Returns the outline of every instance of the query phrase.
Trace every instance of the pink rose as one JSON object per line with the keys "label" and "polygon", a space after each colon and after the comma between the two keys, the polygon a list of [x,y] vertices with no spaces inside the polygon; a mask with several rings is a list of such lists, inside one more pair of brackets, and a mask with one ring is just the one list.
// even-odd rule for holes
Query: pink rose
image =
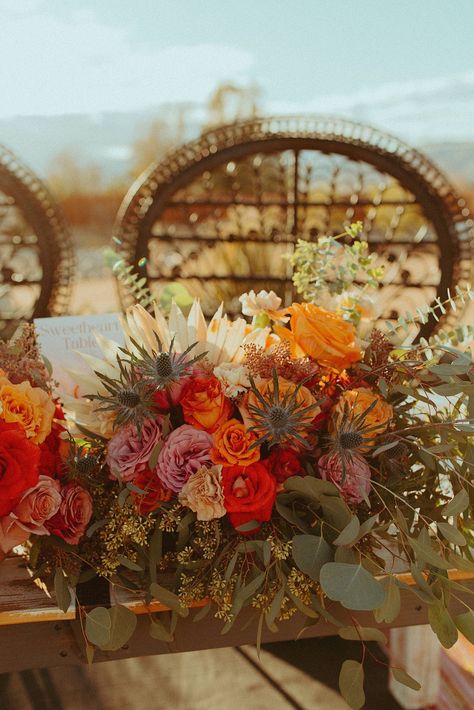
{"label": "pink rose", "polygon": [[40,535],[49,535],[48,531],[43,524],[57,513],[61,504],[60,483],[47,476],[41,475],[37,484],[25,492],[19,502],[13,510],[12,514],[17,520],[18,524],[30,533]]}
{"label": "pink rose", "polygon": [[347,459],[344,468],[341,457],[336,453],[323,455],[319,460],[318,465],[320,474],[322,479],[330,481],[335,484],[347,502],[358,504],[367,498],[371,488],[371,474],[369,466],[364,458],[359,454],[352,454],[351,459]]}
{"label": "pink rose", "polygon": [[41,475],[36,485],[24,492],[19,502],[14,509],[11,514],[0,519],[0,550],[6,553],[14,547],[25,542],[31,534],[42,535],[50,535],[44,524],[58,512],[61,502],[60,483],[47,476]]}
{"label": "pink rose", "polygon": [[61,502],[59,510],[50,520],[46,521],[45,526],[49,532],[62,538],[68,543],[74,545],[78,544],[86,529],[92,516],[93,508],[92,499],[89,493],[81,486],[71,482],[65,485],[61,491]]}
{"label": "pink rose", "polygon": [[151,454],[155,446],[161,438],[161,429],[159,421],[144,420],[139,434],[134,424],[129,424],[117,430],[109,442],[106,461],[110,469],[110,477],[123,481],[129,481],[133,479],[137,468],[140,464],[147,464]]}
{"label": "pink rose", "polygon": [[203,466],[208,464],[212,465],[210,453],[213,443],[212,436],[206,432],[185,424],[172,432],[167,439],[159,455],[156,472],[158,476],[164,485],[175,492],[179,492],[190,476]]}
{"label": "pink rose", "polygon": [[12,548],[25,542],[29,538],[29,533],[24,528],[19,526],[15,518],[11,514],[0,518],[0,562],[2,558],[1,553],[7,554]]}

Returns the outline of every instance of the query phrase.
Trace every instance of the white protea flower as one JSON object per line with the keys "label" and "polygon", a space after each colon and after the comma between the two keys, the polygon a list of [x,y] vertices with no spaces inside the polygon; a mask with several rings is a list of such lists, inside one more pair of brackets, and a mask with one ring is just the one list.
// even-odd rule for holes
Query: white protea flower
{"label": "white protea flower", "polygon": [[[163,350],[173,349],[175,353],[183,353],[193,344],[191,357],[206,353],[205,358],[211,366],[216,367],[223,363],[238,367],[245,355],[244,344],[251,342],[258,347],[266,348],[269,330],[265,328],[248,331],[249,326],[242,317],[231,322],[224,313],[222,304],[207,325],[199,301],[195,300],[187,318],[173,301],[168,320],[155,305],[154,316],[139,305],[130,306],[121,320],[125,337],[124,348],[132,354],[138,355],[136,344],[142,347],[151,355],[157,351],[157,337]],[[107,396],[108,392],[97,372],[115,381],[120,375],[117,356],[123,357],[120,345],[98,333],[94,335],[103,354],[103,359],[84,353],[78,353],[90,368],[89,373],[71,372],[81,398],[64,397],[64,406],[69,419],[88,431],[109,439],[112,433],[110,412],[99,412],[97,402],[85,399],[84,394]]]}

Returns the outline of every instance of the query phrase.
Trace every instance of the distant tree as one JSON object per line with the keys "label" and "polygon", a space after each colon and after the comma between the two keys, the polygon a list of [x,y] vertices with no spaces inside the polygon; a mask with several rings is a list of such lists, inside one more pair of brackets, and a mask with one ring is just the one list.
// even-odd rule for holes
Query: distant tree
{"label": "distant tree", "polygon": [[63,199],[75,195],[83,195],[96,194],[102,191],[104,187],[103,182],[103,176],[101,167],[95,163],[90,163],[84,164],[81,160],[80,156],[74,151],[70,150],[64,150],[56,155],[51,162],[50,168],[48,172],[48,181],[54,193],[58,198]]}
{"label": "distant tree", "polygon": [[167,108],[165,115],[155,118],[142,135],[132,144],[132,166],[130,172],[131,176],[135,177],[142,173],[150,164],[160,159],[169,150],[174,146],[178,146],[185,140],[189,105],[185,104],[180,104]]}
{"label": "distant tree", "polygon": [[220,125],[254,117],[259,113],[261,94],[261,88],[256,84],[252,84],[248,86],[239,86],[228,83],[224,83],[219,85],[211,95],[207,105],[208,116],[203,128],[206,129]]}

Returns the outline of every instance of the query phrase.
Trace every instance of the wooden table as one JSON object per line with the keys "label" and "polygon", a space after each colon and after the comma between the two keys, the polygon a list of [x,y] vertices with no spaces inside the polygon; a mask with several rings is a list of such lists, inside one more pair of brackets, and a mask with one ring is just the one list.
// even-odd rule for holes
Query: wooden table
{"label": "wooden table", "polygon": [[[44,590],[32,583],[24,562],[18,558],[9,558],[0,565],[0,673],[50,667],[86,664],[84,641],[74,605],[65,614],[57,608],[54,601]],[[148,634],[149,622],[147,613],[150,609],[143,604],[131,603],[129,605],[138,615],[137,629],[129,642],[117,652],[96,651],[94,662],[203,649],[254,644],[256,639],[255,624],[248,624],[250,616],[256,612],[252,609],[242,612],[234,627],[225,635],[221,634],[222,622],[209,614],[204,621],[196,623],[192,621],[192,612],[188,618],[179,620],[173,643],[165,643],[152,639]],[[305,618],[298,613],[289,621],[280,624],[278,632],[274,634],[264,627],[262,639],[265,643],[295,639],[299,636],[306,638],[334,635],[334,627],[321,619],[313,626],[301,632]],[[427,623],[427,612],[415,595],[406,590],[402,590],[402,612],[394,625],[381,624],[379,628],[387,628],[423,625]],[[372,612],[359,612],[353,615],[363,626],[375,626]],[[335,603],[331,603],[330,610],[343,620],[351,623],[350,614]],[[464,585],[474,591],[474,575],[461,575]],[[453,599],[452,612],[456,614],[466,610],[459,601]],[[164,610],[161,604],[157,603],[151,607],[152,611]],[[473,599],[466,593],[463,599],[468,602]],[[403,580],[409,582],[412,578],[402,575]]]}

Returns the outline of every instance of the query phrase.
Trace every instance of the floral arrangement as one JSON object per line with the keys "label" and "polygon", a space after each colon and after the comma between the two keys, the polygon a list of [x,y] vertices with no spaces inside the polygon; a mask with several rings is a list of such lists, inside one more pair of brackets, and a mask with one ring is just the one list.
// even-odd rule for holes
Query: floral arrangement
{"label": "floral arrangement", "polygon": [[50,376],[36,348],[34,332],[30,326],[25,326],[17,339],[13,342],[0,344],[0,560],[16,546],[23,545],[33,536],[51,536],[76,546],[91,520],[93,505],[90,493],[78,482],[65,477],[68,453],[68,436],[64,427],[64,413],[52,394]]}
{"label": "floral arrangement", "polygon": [[[474,418],[474,369],[470,350],[448,333],[414,345],[417,324],[445,309],[443,302],[386,326],[376,318],[376,287],[384,273],[359,237],[360,225],[353,225],[342,235],[299,244],[292,258],[295,285],[306,299],[285,309],[273,291],[241,295],[242,317],[230,322],[221,308],[207,324],[197,301],[186,315],[172,302],[167,319],[156,305],[153,314],[140,304],[129,308],[123,319],[124,347],[97,335],[104,358],[84,356],[91,372],[75,375],[81,397],[62,400],[71,433],[65,470],[47,480],[59,509],[42,526],[53,535],[36,539],[30,557],[38,575],[54,577],[57,598],[67,607],[70,587],[97,574],[110,582],[113,606],[81,611],[89,658],[96,647],[113,651],[123,645],[135,629],[136,615],[116,600],[124,590],[147,604],[156,599],[170,609],[169,615],[150,612],[150,635],[163,641],[171,641],[178,618],[198,604],[197,620],[212,611],[227,633],[245,608],[254,608],[258,645],[264,624],[272,631],[296,614],[302,614],[302,629],[324,617],[341,637],[362,642],[362,661],[348,660],[341,667],[340,690],[353,708],[364,705],[363,666],[368,640],[387,641],[377,624],[394,622],[400,611],[401,591],[409,590],[428,606],[430,624],[445,647],[454,644],[459,630],[474,642],[474,612],[469,608],[453,618],[448,599],[466,591],[461,581],[451,578],[449,571],[473,572],[472,486]],[[353,611],[373,611],[374,626],[361,627]],[[412,687],[420,687],[402,668],[391,669],[396,679]],[[410,570],[414,584],[409,586],[396,574]],[[457,300],[474,299],[469,288],[457,293]],[[18,514],[19,496],[4,515]],[[145,307],[153,308],[152,299],[145,293]],[[28,480],[29,497],[38,481]],[[32,447],[43,443],[31,437]]]}

